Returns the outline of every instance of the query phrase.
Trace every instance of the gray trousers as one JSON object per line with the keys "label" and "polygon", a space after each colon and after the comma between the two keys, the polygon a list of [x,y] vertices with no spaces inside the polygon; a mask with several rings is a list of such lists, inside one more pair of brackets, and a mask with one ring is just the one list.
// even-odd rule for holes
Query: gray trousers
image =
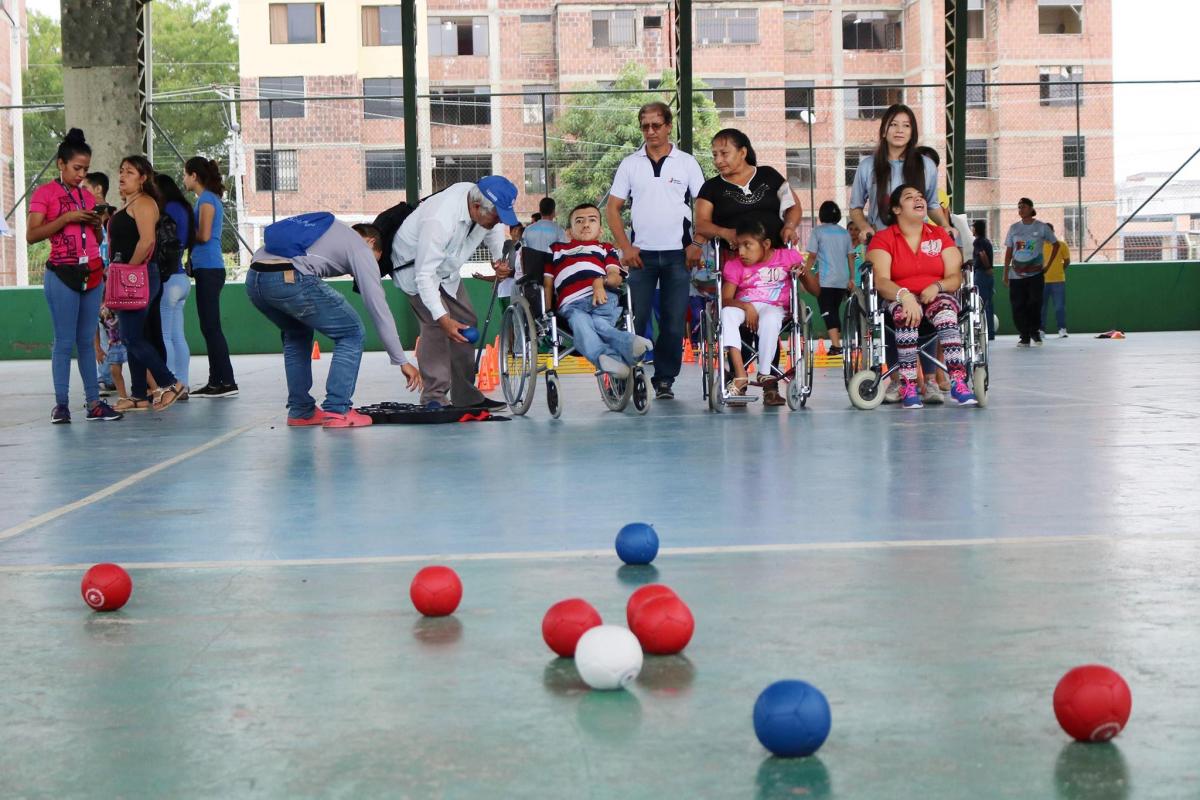
{"label": "gray trousers", "polygon": [[[475,346],[470,343],[452,342],[436,322],[418,295],[409,295],[409,303],[420,324],[419,341],[415,355],[424,384],[421,400],[423,404],[437,402],[444,405],[475,406],[487,398],[475,385]],[[452,297],[441,287],[441,299],[449,316],[458,322],[474,326],[478,325],[476,314],[470,302],[465,283],[460,282],[456,295]]]}

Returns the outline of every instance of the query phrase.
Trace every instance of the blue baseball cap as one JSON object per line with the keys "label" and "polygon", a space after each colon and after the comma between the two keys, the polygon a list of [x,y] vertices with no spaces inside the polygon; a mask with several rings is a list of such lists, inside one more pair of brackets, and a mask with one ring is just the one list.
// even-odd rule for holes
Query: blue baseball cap
{"label": "blue baseball cap", "polygon": [[514,184],[503,176],[490,175],[484,177],[478,181],[477,185],[483,195],[489,199],[496,207],[500,220],[506,225],[511,227],[518,224],[518,219],[513,209],[513,205],[518,195],[518,191]]}

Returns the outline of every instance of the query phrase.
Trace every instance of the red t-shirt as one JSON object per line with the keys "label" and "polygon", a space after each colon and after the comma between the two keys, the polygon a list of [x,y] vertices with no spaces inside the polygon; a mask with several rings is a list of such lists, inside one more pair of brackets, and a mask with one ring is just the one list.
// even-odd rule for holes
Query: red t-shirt
{"label": "red t-shirt", "polygon": [[891,270],[892,281],[916,294],[946,276],[942,254],[944,249],[956,246],[950,233],[945,228],[926,223],[922,227],[921,239],[919,249],[915,254],[897,225],[890,226],[873,237],[869,246],[869,251],[881,250],[890,254],[892,259]]}

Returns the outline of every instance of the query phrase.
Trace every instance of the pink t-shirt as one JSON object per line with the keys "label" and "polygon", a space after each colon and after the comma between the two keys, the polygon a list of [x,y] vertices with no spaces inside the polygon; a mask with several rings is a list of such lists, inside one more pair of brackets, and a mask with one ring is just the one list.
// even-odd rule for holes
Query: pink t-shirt
{"label": "pink t-shirt", "polygon": [[[93,193],[81,187],[68,188],[56,180],[39,186],[29,201],[29,213],[42,213],[46,222],[50,222],[67,213],[81,208],[90,210],[95,208],[96,200]],[[53,264],[64,265],[78,264],[81,255],[86,256],[89,261],[100,258],[99,240],[95,230],[80,224],[69,224],[50,238],[51,249],[49,261]]]}
{"label": "pink t-shirt", "polygon": [[723,280],[738,286],[735,296],[738,301],[751,303],[758,302],[787,308],[790,303],[791,280],[790,271],[803,262],[802,254],[790,249],[779,248],[774,250],[767,261],[747,266],[738,257],[728,261],[722,269]]}

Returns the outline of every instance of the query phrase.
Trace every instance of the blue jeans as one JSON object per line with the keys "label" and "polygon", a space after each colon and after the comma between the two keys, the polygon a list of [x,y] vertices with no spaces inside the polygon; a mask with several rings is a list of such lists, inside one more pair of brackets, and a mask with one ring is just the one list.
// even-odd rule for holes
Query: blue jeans
{"label": "blue jeans", "polygon": [[578,352],[594,364],[598,364],[599,358],[604,354],[631,366],[636,360],[632,351],[636,335],[616,328],[622,312],[617,296],[609,293],[604,304],[593,306],[591,296],[571,303],[559,310],[571,327],[573,341]]}
{"label": "blue jeans", "polygon": [[1066,329],[1066,302],[1065,281],[1061,282],[1046,282],[1044,286],[1041,314],[1039,319],[1044,323],[1048,307],[1053,303],[1057,325],[1057,329]]}
{"label": "blue jeans", "polygon": [[685,335],[690,279],[683,250],[659,251],[641,250],[643,269],[631,269],[628,280],[635,314],[635,330],[645,331],[650,318],[656,285],[660,291],[660,305],[659,328],[654,347],[655,368],[654,383],[670,385],[679,374],[682,360],[682,343]]}
{"label": "blue jeans", "polygon": [[[298,272],[261,272],[251,269],[246,280],[246,291],[253,305],[280,329],[288,388],[288,418],[310,418],[316,411],[316,402],[309,392],[312,386],[311,356],[314,330],[324,334],[335,342],[326,384],[326,397],[322,407],[327,412],[343,414],[350,409],[359,371],[365,333],[362,321],[344,297],[318,278]],[[286,274],[294,275],[294,283],[288,283],[285,279]]]}
{"label": "blue jeans", "polygon": [[185,273],[177,273],[169,278],[163,287],[160,310],[163,339],[167,355],[167,366],[185,386],[189,384],[190,351],[184,330],[184,311],[186,300],[190,292],[191,284]]}
{"label": "blue jeans", "polygon": [[90,404],[99,401],[99,383],[94,358],[94,339],[103,293],[103,284],[82,294],[68,287],[51,271],[47,270],[44,277],[43,290],[51,315],[54,334],[52,349],[52,377],[57,405],[69,405],[70,364],[73,351],[77,351],[77,365],[83,384],[86,401]]}
{"label": "blue jeans", "polygon": [[[149,306],[141,310],[117,312],[122,339],[126,346],[131,379],[130,396],[136,399],[148,399],[148,382],[145,373],[150,372],[159,388],[165,389],[176,384],[176,377],[169,369],[155,344],[146,337],[146,323],[150,310]],[[151,264],[148,269],[148,285],[150,298],[154,298],[161,291],[161,279],[155,266]]]}
{"label": "blue jeans", "polygon": [[994,339],[996,334],[995,327],[994,297],[995,279],[994,273],[984,273],[982,269],[975,269],[975,281],[983,305],[986,318],[987,333],[989,340]]}

